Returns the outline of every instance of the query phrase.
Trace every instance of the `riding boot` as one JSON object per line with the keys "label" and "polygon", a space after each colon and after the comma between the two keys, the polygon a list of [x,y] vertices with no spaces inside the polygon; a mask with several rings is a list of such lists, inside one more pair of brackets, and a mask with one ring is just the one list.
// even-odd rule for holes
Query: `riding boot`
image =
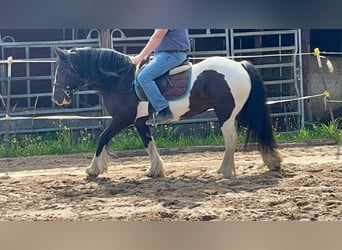
{"label": "riding boot", "polygon": [[173,115],[170,110],[168,106],[167,108],[166,108],[159,112],[158,113],[156,116],[151,119],[147,120],[145,124],[148,125],[157,126],[155,125],[163,124],[169,122],[173,119]]}

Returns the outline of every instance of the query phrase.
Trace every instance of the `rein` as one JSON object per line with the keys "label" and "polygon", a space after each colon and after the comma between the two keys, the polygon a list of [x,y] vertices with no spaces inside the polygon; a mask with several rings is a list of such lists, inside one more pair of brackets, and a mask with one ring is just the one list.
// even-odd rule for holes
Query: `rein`
{"label": "rein", "polygon": [[[130,65],[124,68],[117,72],[124,72],[122,71],[127,70],[124,76],[122,77],[120,77],[120,82],[124,79],[126,78],[130,71],[130,70],[134,68],[134,67],[133,63],[132,65]],[[131,84],[130,83],[130,88],[127,90],[123,90],[122,93],[125,94],[130,93],[134,88],[134,78]],[[135,76],[134,77],[135,79]]]}

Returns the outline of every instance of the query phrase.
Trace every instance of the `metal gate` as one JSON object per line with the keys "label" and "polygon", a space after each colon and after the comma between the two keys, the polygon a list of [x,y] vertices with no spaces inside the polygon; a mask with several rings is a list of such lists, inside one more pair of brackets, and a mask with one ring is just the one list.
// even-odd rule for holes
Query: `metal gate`
{"label": "metal gate", "polygon": [[[239,60],[249,60],[260,69],[266,85],[268,101],[275,101],[270,106],[274,127],[279,131],[285,132],[292,131],[298,131],[304,123],[303,101],[297,98],[303,97],[303,90],[300,30],[247,30],[225,29],[190,29],[190,35],[191,51],[189,55],[190,60],[194,63],[214,55],[230,57]],[[64,108],[56,108],[51,102],[52,81],[55,67],[54,56],[55,47],[69,48],[86,46],[93,47],[101,47],[100,31],[90,30],[85,39],[77,39],[77,30],[72,40],[31,42],[17,42],[11,37],[3,37],[0,42],[1,61],[0,66],[0,118],[8,114],[12,116],[27,116],[32,117],[40,115],[81,114],[87,116],[105,115],[102,98],[98,96],[96,91],[81,91],[76,94],[72,106]],[[130,55],[138,54],[148,40],[153,30],[130,30],[112,29],[110,35],[110,46],[117,50]],[[25,133],[55,131],[60,128],[49,120],[43,121],[23,120],[21,121],[11,121],[9,129],[11,133]],[[102,120],[75,120],[67,121],[69,129],[101,129],[106,122]],[[179,122],[179,123],[206,122],[216,121],[216,116],[209,111],[193,119]],[[12,70],[10,80],[8,76],[8,64],[6,60],[8,56],[13,56]],[[0,135],[5,132],[0,120]],[[37,54],[45,56],[36,57]]]}
{"label": "metal gate", "polygon": [[303,95],[302,59],[301,50],[301,43],[300,30],[263,30],[257,31],[253,30],[249,31],[243,30],[231,30],[231,52],[232,57],[241,60],[245,59],[251,61],[261,72],[265,82],[268,100],[270,104],[271,115],[273,118],[273,125],[277,131],[284,132],[298,131],[304,123],[304,117],[303,100],[300,99]]}
{"label": "metal gate", "polygon": [[[54,51],[56,47],[64,48],[85,47],[100,47],[100,35],[98,30],[90,30],[85,39],[78,39],[55,41],[50,41],[16,42],[14,38],[9,36],[3,37],[0,42],[1,63],[0,68],[0,117],[10,116],[15,117],[25,116],[32,117],[46,115],[61,115],[75,113],[103,115],[104,111],[102,103],[102,99],[98,96],[96,91],[81,91],[75,94],[75,99],[72,105],[65,108],[58,108],[51,102],[52,82],[54,77],[55,63],[55,56]],[[55,120],[41,120],[37,121],[24,119],[22,120],[13,120],[9,123],[0,120],[0,135],[8,132],[13,134],[55,131],[59,130],[61,125],[66,125],[72,129],[80,129],[84,128],[95,129],[102,128],[101,121],[82,121],[81,125],[79,121],[66,121],[62,124]],[[9,127],[4,129],[5,125]],[[77,33],[73,29],[72,32]]]}

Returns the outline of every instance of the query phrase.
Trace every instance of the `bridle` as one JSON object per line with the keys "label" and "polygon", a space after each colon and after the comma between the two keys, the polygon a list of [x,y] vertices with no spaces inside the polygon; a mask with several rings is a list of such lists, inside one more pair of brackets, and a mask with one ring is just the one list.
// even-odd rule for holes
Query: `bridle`
{"label": "bridle", "polygon": [[79,82],[84,83],[78,88],[72,89],[69,83],[65,84],[62,84],[58,82],[54,82],[53,85],[58,87],[61,88],[65,95],[69,98],[71,98],[71,94],[72,95],[82,89],[87,87],[90,84],[88,84],[81,78],[79,74],[75,69],[70,59],[70,54],[68,55],[68,59],[67,61],[60,58],[57,59],[57,63],[59,68],[60,66],[62,70],[65,71],[66,74],[72,77],[77,79]]}

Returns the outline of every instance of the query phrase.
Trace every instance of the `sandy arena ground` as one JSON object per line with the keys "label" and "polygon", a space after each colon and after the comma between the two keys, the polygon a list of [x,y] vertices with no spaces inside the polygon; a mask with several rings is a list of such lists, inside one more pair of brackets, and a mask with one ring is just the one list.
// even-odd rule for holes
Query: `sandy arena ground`
{"label": "sandy arena ground", "polygon": [[323,145],[313,146],[309,144],[280,146],[284,159],[282,172],[270,172],[263,164],[258,151],[236,152],[237,177],[233,179],[224,179],[216,173],[223,155],[222,150],[185,152],[174,154],[162,154],[165,164],[167,177],[154,179],[144,176],[149,166],[149,158],[144,154],[140,156],[125,156],[113,152],[108,172],[92,180],[86,178],[85,169],[92,159],[92,154],[8,158],[0,159],[0,220],[7,221],[11,220],[20,221],[49,220],[59,221],[68,220],[85,220],[100,221],[104,220],[137,221],[204,221],[215,220],[228,221],[255,220],[259,221],[304,220],[333,221],[342,219],[342,156],[339,152],[337,145]]}

